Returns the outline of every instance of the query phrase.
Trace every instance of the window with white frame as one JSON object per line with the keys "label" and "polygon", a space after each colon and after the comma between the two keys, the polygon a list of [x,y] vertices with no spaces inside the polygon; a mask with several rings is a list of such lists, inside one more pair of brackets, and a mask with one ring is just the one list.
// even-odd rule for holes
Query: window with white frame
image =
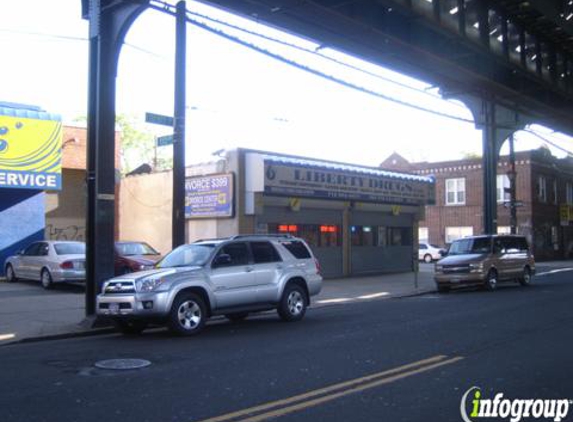
{"label": "window with white frame", "polygon": [[511,227],[509,226],[498,226],[497,229],[497,234],[510,234],[511,232]]}
{"label": "window with white frame", "polygon": [[445,240],[448,244],[452,242],[457,239],[464,237],[473,235],[473,226],[460,226],[458,227],[445,227]]}
{"label": "window with white frame", "polygon": [[542,202],[547,202],[547,181],[545,176],[540,176],[538,177],[537,188],[538,200]]}
{"label": "window with white frame", "polygon": [[458,178],[454,179],[446,179],[446,205],[461,205],[465,204],[465,178]]}
{"label": "window with white frame", "polygon": [[501,175],[497,175],[497,185],[496,194],[498,203],[504,202],[510,200],[510,192],[505,190],[510,188],[510,180],[508,175],[503,174]]}
{"label": "window with white frame", "polygon": [[427,242],[429,241],[428,234],[428,228],[426,227],[419,227],[418,232],[418,236],[419,242]]}
{"label": "window with white frame", "polygon": [[573,183],[571,182],[567,182],[566,185],[566,203],[570,205],[573,205]]}

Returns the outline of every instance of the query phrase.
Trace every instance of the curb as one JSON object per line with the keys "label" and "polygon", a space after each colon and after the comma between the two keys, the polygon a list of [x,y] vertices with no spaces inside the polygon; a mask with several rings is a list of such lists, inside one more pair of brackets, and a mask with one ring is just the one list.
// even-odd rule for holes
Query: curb
{"label": "curb", "polygon": [[67,339],[74,338],[90,337],[92,336],[110,334],[117,333],[117,330],[114,328],[99,328],[88,331],[70,332],[66,333],[24,338],[6,342],[7,343],[0,343],[0,347],[3,347],[20,344],[33,343],[46,341]]}

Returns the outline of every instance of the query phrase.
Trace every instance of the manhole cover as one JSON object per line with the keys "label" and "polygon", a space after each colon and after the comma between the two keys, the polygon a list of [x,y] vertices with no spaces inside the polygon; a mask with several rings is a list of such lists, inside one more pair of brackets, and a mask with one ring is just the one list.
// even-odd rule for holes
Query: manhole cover
{"label": "manhole cover", "polygon": [[152,364],[150,361],[142,359],[110,359],[96,362],[95,365],[96,367],[101,369],[120,370],[138,369],[146,367]]}

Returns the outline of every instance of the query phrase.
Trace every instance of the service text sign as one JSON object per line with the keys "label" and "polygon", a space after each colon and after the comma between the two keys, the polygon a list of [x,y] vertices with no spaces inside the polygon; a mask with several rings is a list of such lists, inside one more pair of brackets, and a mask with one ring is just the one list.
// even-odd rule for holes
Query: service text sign
{"label": "service text sign", "polygon": [[187,178],[185,183],[186,189],[185,208],[186,218],[210,218],[233,217],[234,205],[233,173],[228,173]]}

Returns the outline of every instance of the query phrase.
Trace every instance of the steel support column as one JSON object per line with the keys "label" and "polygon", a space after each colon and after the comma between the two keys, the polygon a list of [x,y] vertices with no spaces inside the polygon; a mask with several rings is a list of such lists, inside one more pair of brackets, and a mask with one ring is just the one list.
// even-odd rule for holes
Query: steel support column
{"label": "steel support column", "polygon": [[497,230],[497,213],[496,190],[496,182],[498,154],[498,149],[496,146],[496,127],[495,104],[491,101],[483,100],[483,112],[485,123],[482,131],[483,153],[482,161],[483,173],[483,226],[484,234],[494,234]]}
{"label": "steel support column", "polygon": [[186,110],[186,83],[185,79],[186,69],[186,1],[179,1],[176,6],[176,46],[175,69],[175,89],[174,96],[175,100],[174,109],[173,162],[173,196],[172,219],[172,247],[175,248],[185,243],[186,239],[185,230],[185,136]]}
{"label": "steel support column", "polygon": [[95,301],[104,280],[113,276],[114,268],[115,155],[115,103],[117,66],[120,49],[127,31],[135,19],[147,6],[147,1],[83,0],[84,18],[90,19],[89,32],[89,69],[87,179],[86,254],[86,316],[93,316],[95,312]]}

